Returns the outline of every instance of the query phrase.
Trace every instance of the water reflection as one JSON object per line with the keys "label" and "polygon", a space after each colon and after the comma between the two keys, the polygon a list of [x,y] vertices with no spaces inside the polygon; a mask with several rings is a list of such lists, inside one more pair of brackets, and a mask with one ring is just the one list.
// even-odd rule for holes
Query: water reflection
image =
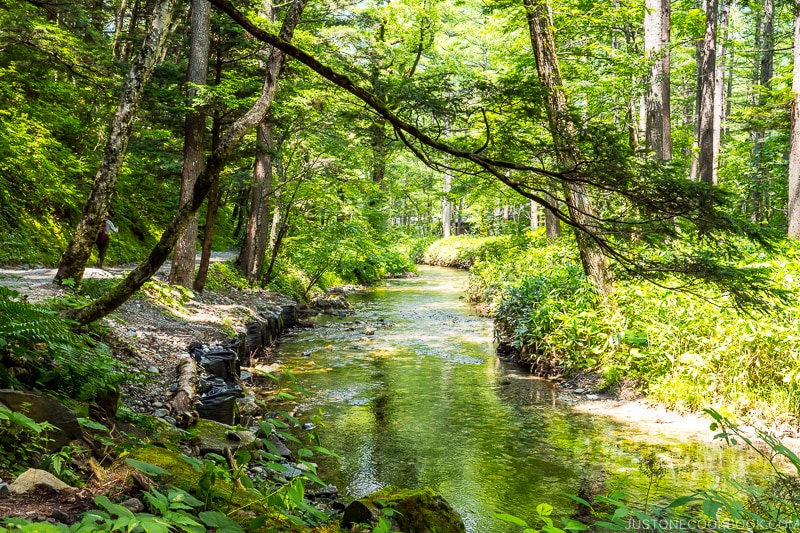
{"label": "water reflection", "polygon": [[[548,502],[565,518],[575,511],[574,503],[562,494],[586,494],[602,484],[646,491],[647,480],[638,470],[638,460],[643,452],[655,450],[671,468],[656,492],[671,496],[702,486],[720,486],[726,478],[740,481],[765,476],[766,467],[740,452],[709,444],[681,442],[681,437],[663,433],[654,437],[603,418],[579,413],[560,403],[554,387],[498,360],[494,355],[490,320],[477,317],[461,297],[466,278],[463,272],[423,267],[419,278],[391,281],[369,293],[350,296],[358,314],[345,318],[320,318],[320,327],[294,334],[281,341],[280,357],[296,374],[302,385],[315,394],[307,409],[322,408],[326,427],[320,431],[324,444],[341,456],[338,460],[320,459],[324,479],[337,485],[344,494],[357,498],[389,485],[434,488],[456,507],[472,532],[488,533],[508,531],[508,526],[491,518],[494,512],[506,512],[531,520],[539,503]],[[311,351],[312,367],[301,353]]]}

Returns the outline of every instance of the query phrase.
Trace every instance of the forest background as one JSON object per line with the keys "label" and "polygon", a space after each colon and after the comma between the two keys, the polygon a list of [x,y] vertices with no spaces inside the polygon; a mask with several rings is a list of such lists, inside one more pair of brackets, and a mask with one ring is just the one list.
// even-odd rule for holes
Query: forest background
{"label": "forest background", "polygon": [[[436,236],[467,235],[484,240],[428,250],[429,261],[472,266],[473,299],[487,301],[502,340],[541,374],[588,369],[600,371],[613,389],[625,374],[637,386],[672,404],[699,409],[711,401],[779,423],[792,421],[800,407],[796,311],[796,253],[792,239],[800,229],[798,142],[795,132],[800,63],[795,57],[798,7],[788,2],[470,2],[397,1],[389,2],[258,4],[235,7],[227,3],[122,2],[6,2],[0,10],[0,196],[3,264],[59,264],[58,280],[80,283],[102,215],[107,211],[122,230],[109,251],[109,263],[145,262],[113,294],[68,315],[85,324],[106,315],[139,288],[175,249],[170,280],[202,291],[211,248],[241,250],[234,266],[246,285],[267,287],[303,299],[335,282],[371,282],[411,268]],[[205,259],[195,279],[194,255],[201,248]]]}

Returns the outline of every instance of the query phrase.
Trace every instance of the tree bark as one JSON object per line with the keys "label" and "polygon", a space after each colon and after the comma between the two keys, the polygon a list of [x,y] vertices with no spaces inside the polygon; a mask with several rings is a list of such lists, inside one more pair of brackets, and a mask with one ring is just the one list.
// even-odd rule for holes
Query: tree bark
{"label": "tree bark", "polygon": [[[266,118],[257,127],[255,160],[250,192],[248,218],[245,228],[243,243],[238,259],[238,264],[245,277],[251,284],[257,281],[261,272],[267,247],[267,238],[269,219],[269,196],[271,192],[272,170],[272,157],[271,152],[274,143],[272,133],[273,124]],[[267,18],[274,23],[277,16],[277,9],[270,0],[262,0],[261,15]],[[267,68],[268,57],[264,57],[260,62],[262,68]],[[267,47],[264,52],[267,56],[272,47]]]}
{"label": "tree bark", "polygon": [[269,197],[271,193],[272,179],[272,157],[271,152],[274,142],[271,123],[266,120],[260,123],[257,128],[257,144],[255,161],[250,193],[250,208],[247,222],[245,228],[245,238],[239,257],[239,265],[245,277],[251,284],[257,281],[261,272],[267,247],[270,219]]}
{"label": "tree bark", "polygon": [[700,98],[699,123],[699,135],[698,142],[699,146],[698,175],[700,181],[708,183],[714,183],[714,108],[716,61],[716,49],[718,17],[718,0],[707,0],[706,13],[706,26],[703,44],[703,54],[700,73],[701,73],[702,83]]}
{"label": "tree bark", "polygon": [[[756,33],[756,48],[762,50],[761,56],[754,72],[754,86],[758,87],[753,96],[753,102],[756,107],[763,107],[766,103],[766,92],[770,89],[773,69],[774,52],[773,48],[774,26],[774,5],[773,0],[765,0],[763,17]],[[752,133],[753,151],[752,155],[754,171],[751,189],[752,221],[757,224],[763,220],[767,207],[768,198],[765,192],[768,180],[768,171],[762,156],[766,133],[763,128]]]}
{"label": "tree bark", "polygon": [[190,356],[182,359],[178,364],[176,370],[177,379],[176,380],[177,387],[175,392],[170,401],[171,413],[176,420],[176,427],[185,428],[193,424],[199,417],[194,407],[194,401],[197,395],[196,392],[197,372],[195,362]]}
{"label": "tree bark", "polygon": [[[106,294],[83,307],[63,313],[81,324],[88,324],[109,314],[119,307],[145,283],[160,268],[171,252],[179,236],[202,204],[223,168],[246,133],[261,121],[266,115],[273,100],[277,85],[277,80],[286,58],[285,53],[276,49],[270,53],[270,67],[267,71],[260,96],[249,110],[232,124],[222,136],[218,148],[209,155],[204,168],[197,177],[191,202],[179,208],[178,212],[166,229],[146,260],[142,262],[121,282]],[[291,39],[294,29],[305,6],[306,0],[295,0],[285,18],[280,33],[280,37],[284,42]]]}
{"label": "tree bark", "polygon": [[[193,108],[197,91],[196,86],[206,84],[207,80],[210,39],[210,5],[207,0],[191,0],[191,30],[189,63],[187,75],[187,106],[189,110],[185,118],[185,134],[183,168],[180,197],[180,205],[185,205],[191,201],[194,183],[203,166],[206,128],[205,123],[206,116],[203,111]],[[194,279],[198,230],[198,217],[196,213],[175,245],[169,277],[169,283],[191,288]]]}
{"label": "tree bark", "polygon": [[653,151],[658,159],[665,160],[672,160],[671,116],[670,109],[670,23],[671,5],[670,0],[646,0],[646,5],[644,25],[644,38],[645,58],[652,62],[650,73],[650,85],[649,92],[646,98],[646,129],[645,140],[647,148]]}
{"label": "tree bark", "polygon": [[792,90],[793,98],[791,106],[791,123],[790,144],[788,177],[789,183],[788,214],[788,234],[790,238],[800,239],[800,2],[795,0],[794,7],[793,49],[792,54],[793,63]]}
{"label": "tree bark", "polygon": [[124,159],[134,120],[146,85],[152,74],[160,50],[163,46],[167,36],[167,31],[177,0],[159,0],[156,4],[151,26],[145,37],[141,50],[124,83],[116,111],[112,121],[101,164],[94,181],[93,186],[79,222],[67,248],[63,254],[55,278],[57,283],[71,278],[78,285],[82,280],[87,262],[104,217],[108,211]]}
{"label": "tree bark", "polygon": [[713,131],[713,183],[719,183],[718,173],[722,134],[722,126],[725,116],[725,94],[726,42],[730,11],[730,4],[731,0],[722,0],[720,6],[719,29],[719,42],[717,46],[717,61],[715,75],[715,85]]}
{"label": "tree bark", "polygon": [[[216,179],[208,195],[206,219],[201,257],[193,287],[195,291],[202,293],[206,283],[212,249],[214,233],[214,226],[218,209],[222,199],[222,189],[218,179]],[[212,127],[212,143],[211,150],[216,150],[219,145],[221,128],[221,114],[215,111]],[[219,49],[217,53],[216,78],[216,84],[218,85],[221,79],[221,54]]]}
{"label": "tree bark", "polygon": [[[551,24],[548,13],[546,0],[523,0],[526,9],[533,49],[537,65],[538,76],[542,85],[548,90],[546,100],[549,124],[559,166],[567,169],[571,160],[576,159],[578,149],[573,142],[574,128],[568,117],[568,106],[557,58]],[[608,267],[607,259],[589,231],[596,227],[592,205],[584,183],[563,178],[562,183],[566,203],[571,217],[580,227],[575,226],[575,234],[582,264],[586,276],[595,286],[601,298],[606,298],[613,293],[613,278]]]}

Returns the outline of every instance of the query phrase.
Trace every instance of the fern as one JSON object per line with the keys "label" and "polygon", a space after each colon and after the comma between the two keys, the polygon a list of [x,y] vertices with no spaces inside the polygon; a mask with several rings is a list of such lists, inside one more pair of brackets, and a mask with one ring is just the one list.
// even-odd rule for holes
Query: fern
{"label": "fern", "polygon": [[20,300],[17,292],[0,286],[0,387],[12,387],[30,389],[43,389],[74,398],[85,400],[91,398],[99,391],[115,389],[126,378],[119,363],[113,359],[109,348],[85,335],[76,334],[73,329],[75,323],[60,318],[54,310],[41,305],[36,305]]}

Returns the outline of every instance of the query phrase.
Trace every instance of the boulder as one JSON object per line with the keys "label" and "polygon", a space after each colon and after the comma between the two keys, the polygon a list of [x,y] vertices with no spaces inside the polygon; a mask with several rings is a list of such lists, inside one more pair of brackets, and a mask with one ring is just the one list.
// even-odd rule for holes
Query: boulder
{"label": "boulder", "polygon": [[74,412],[59,402],[36,393],[6,389],[0,389],[0,401],[13,411],[20,412],[39,423],[48,422],[58,429],[48,434],[47,451],[53,452],[75,440],[80,440],[83,434],[81,427]]}
{"label": "boulder", "polygon": [[214,453],[223,455],[225,448],[229,448],[233,451],[241,450],[251,450],[260,448],[261,442],[254,433],[248,430],[238,430],[231,426],[211,420],[207,420],[203,419],[198,422],[195,428],[191,429],[201,453]]}
{"label": "boulder", "polygon": [[331,293],[325,293],[327,294],[320,295],[312,299],[310,303],[312,307],[323,310],[340,309],[351,309],[352,307],[346,299],[346,298],[343,294]]}
{"label": "boulder", "polygon": [[23,494],[31,491],[40,485],[45,485],[56,490],[70,489],[71,487],[57,478],[49,472],[36,469],[28,469],[17,478],[9,487],[11,492],[17,494]]}
{"label": "boulder", "polygon": [[430,488],[420,490],[402,489],[395,487],[388,487],[369,496],[353,502],[346,507],[341,523],[343,529],[359,523],[373,524],[377,523],[387,507],[396,512],[391,513],[392,531],[401,531],[405,533],[466,533],[466,528],[461,518],[443,498]]}

